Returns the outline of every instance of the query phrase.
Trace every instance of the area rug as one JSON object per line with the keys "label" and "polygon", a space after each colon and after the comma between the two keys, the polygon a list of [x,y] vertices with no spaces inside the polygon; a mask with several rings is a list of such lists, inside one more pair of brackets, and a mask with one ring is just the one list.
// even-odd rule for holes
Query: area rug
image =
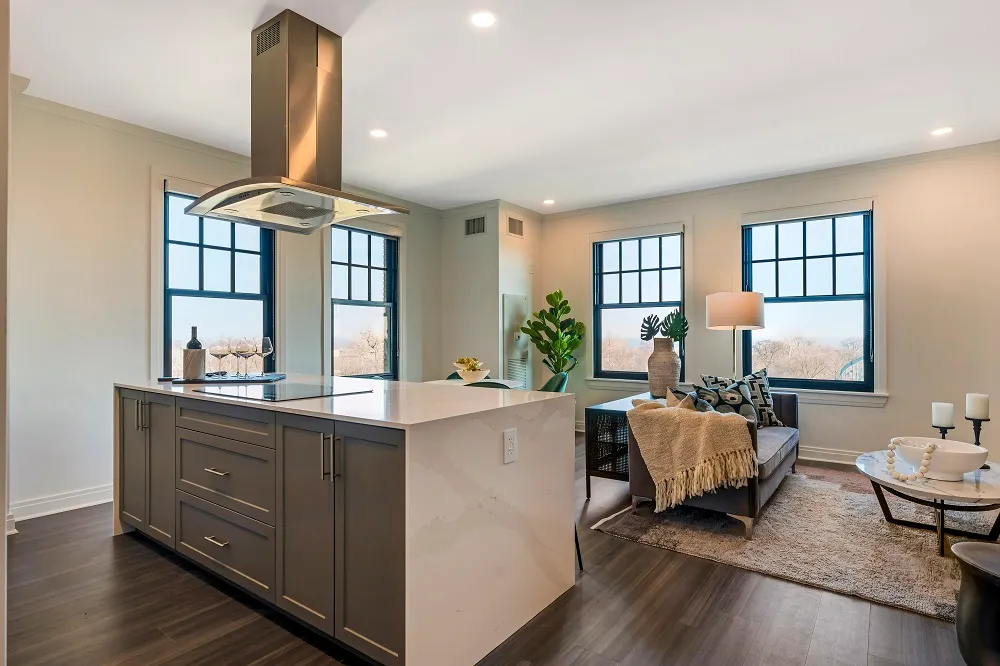
{"label": "area rug", "polygon": [[[637,515],[629,508],[598,523],[592,528],[621,538],[716,561],[733,566],[932,616],[954,622],[960,575],[955,558],[938,556],[936,532],[893,525],[885,522],[868,480],[859,473],[799,465],[796,474],[789,474],[756,522],[752,541],[744,539],[742,523],[719,513],[683,506],[654,515],[649,504],[641,505]],[[998,512],[991,512],[946,513],[946,525],[982,533],[988,532]],[[934,512],[885,493],[894,517],[934,524]]]}

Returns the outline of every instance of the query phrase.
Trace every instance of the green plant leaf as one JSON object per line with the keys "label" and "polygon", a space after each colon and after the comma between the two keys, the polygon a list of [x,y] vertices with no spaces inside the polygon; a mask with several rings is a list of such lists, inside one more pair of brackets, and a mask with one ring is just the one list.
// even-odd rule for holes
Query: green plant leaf
{"label": "green plant leaf", "polygon": [[572,353],[581,346],[586,329],[583,323],[567,316],[572,310],[560,289],[545,296],[547,307],[535,312],[521,329],[531,340],[534,345],[543,356],[542,364],[553,373],[572,370],[579,363]]}
{"label": "green plant leaf", "polygon": [[676,311],[669,314],[663,321],[661,325],[661,331],[664,336],[679,342],[684,340],[689,330],[689,323],[685,316],[680,311]]}
{"label": "green plant leaf", "polygon": [[652,339],[658,333],[660,326],[660,320],[657,314],[650,314],[644,318],[641,325],[640,336],[642,340],[647,341]]}

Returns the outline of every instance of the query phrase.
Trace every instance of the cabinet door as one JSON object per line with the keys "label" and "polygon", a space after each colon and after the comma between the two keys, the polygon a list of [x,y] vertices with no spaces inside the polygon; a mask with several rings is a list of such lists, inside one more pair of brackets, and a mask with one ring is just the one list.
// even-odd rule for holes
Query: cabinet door
{"label": "cabinet door", "polygon": [[143,426],[147,436],[148,475],[147,480],[147,532],[150,536],[171,547],[175,547],[175,431],[174,426],[175,410],[174,397],[146,392],[145,397]]}
{"label": "cabinet door", "polygon": [[336,519],[335,638],[387,666],[403,665],[405,625],[405,484],[404,431],[339,422],[336,433],[334,466]]}
{"label": "cabinet door", "polygon": [[334,490],[331,470],[335,422],[329,420],[279,414],[277,426],[277,474],[276,521],[277,543],[276,570],[276,604],[287,612],[332,636],[334,632]]}
{"label": "cabinet door", "polygon": [[144,530],[147,524],[146,485],[147,473],[146,434],[142,426],[143,393],[120,388],[119,392],[120,440],[120,493],[119,502],[120,520],[132,526]]}

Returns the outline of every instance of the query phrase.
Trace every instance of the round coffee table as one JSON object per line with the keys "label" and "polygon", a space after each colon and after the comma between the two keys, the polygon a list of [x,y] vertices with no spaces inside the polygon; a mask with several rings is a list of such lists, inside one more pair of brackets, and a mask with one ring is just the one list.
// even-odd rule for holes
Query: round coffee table
{"label": "round coffee table", "polygon": [[[1000,537],[1000,515],[987,535],[945,527],[945,511],[987,511],[1000,509],[1000,464],[990,463],[991,469],[967,473],[962,481],[942,481],[924,478],[903,482],[893,478],[888,470],[887,450],[864,453],[856,459],[857,469],[870,480],[886,521],[893,524],[938,531],[939,555],[945,555],[945,534],[995,541]],[[936,511],[937,519],[934,525],[899,519],[892,516],[884,495],[883,490],[911,502],[932,508]],[[896,466],[908,467],[903,461],[898,461]]]}

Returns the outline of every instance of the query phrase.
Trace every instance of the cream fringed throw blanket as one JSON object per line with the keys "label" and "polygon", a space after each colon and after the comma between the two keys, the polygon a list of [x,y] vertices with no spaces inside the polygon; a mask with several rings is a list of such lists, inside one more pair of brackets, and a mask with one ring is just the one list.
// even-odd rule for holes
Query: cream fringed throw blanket
{"label": "cream fringed throw blanket", "polygon": [[746,419],[739,415],[714,412],[699,412],[681,407],[667,407],[661,402],[635,400],[633,409],[627,413],[629,423],[645,463],[656,486],[655,511],[659,512],[681,503],[686,499],[720,487],[743,487],[757,472],[757,463]]}

